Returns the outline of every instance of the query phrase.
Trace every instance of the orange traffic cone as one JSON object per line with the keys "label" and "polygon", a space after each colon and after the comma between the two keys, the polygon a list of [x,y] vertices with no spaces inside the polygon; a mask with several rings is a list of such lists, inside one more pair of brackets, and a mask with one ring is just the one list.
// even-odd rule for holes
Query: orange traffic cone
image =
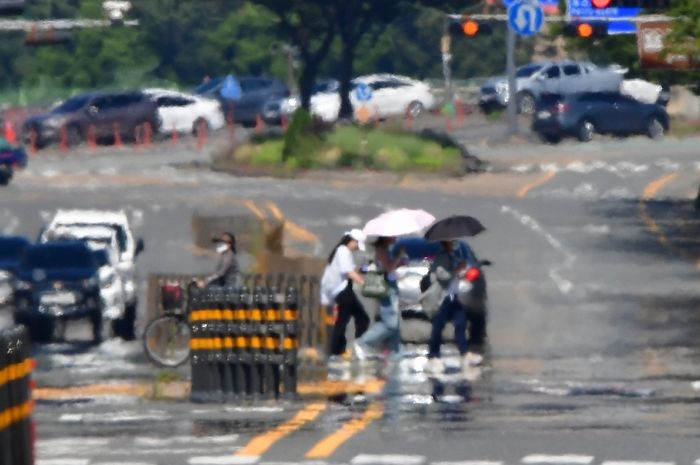
{"label": "orange traffic cone", "polygon": [[68,151],[69,145],[67,128],[65,125],[60,128],[59,139],[59,144],[61,151]]}
{"label": "orange traffic cone", "polygon": [[256,121],[255,130],[257,134],[258,134],[262,133],[265,129],[265,124],[260,114],[259,113],[256,117]]}
{"label": "orange traffic cone", "polygon": [[120,148],[124,145],[123,144],[121,134],[120,125],[119,123],[115,123],[113,124],[114,136],[114,146]]}
{"label": "orange traffic cone", "polygon": [[14,145],[18,143],[17,133],[16,132],[12,123],[8,121],[6,121],[4,125],[5,137],[8,142]]}
{"label": "orange traffic cone", "polygon": [[179,134],[175,125],[176,124],[173,124],[172,133],[172,145],[178,145],[179,141]]}
{"label": "orange traffic cone", "polygon": [[97,149],[96,129],[94,125],[90,125],[88,129],[88,145],[91,150],[94,151]]}

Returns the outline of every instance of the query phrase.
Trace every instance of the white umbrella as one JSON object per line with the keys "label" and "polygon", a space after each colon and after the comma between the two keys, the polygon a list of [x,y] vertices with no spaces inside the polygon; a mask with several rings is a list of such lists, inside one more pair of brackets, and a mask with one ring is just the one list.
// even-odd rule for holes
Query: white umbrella
{"label": "white umbrella", "polygon": [[363,231],[367,236],[380,236],[393,237],[415,233],[420,231],[432,224],[435,221],[435,217],[426,211],[418,209],[399,209],[386,212],[371,220],[364,226]]}

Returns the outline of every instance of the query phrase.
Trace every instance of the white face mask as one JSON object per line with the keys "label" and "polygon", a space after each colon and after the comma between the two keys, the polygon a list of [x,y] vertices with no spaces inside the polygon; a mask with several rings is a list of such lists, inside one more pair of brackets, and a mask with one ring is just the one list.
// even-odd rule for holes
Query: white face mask
{"label": "white face mask", "polygon": [[217,253],[222,254],[229,250],[229,248],[228,244],[224,243],[220,243],[216,248]]}

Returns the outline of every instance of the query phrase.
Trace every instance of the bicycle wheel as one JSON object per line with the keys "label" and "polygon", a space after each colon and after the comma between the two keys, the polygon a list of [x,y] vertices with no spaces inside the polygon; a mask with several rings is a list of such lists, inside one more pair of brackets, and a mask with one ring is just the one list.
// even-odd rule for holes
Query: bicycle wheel
{"label": "bicycle wheel", "polygon": [[155,364],[159,366],[171,368],[176,367],[186,362],[190,354],[190,346],[191,332],[188,324],[183,318],[172,315],[165,315],[152,320],[145,329],[143,338],[144,348],[149,359]]}

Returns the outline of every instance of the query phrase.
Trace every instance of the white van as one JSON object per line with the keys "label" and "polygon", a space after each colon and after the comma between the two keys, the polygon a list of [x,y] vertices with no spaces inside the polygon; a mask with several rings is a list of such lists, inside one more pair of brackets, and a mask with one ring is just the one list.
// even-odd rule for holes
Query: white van
{"label": "white van", "polygon": [[115,326],[115,333],[126,339],[132,339],[134,335],[134,326],[136,318],[136,310],[138,298],[138,285],[136,275],[136,256],[143,251],[144,245],[143,240],[135,238],[126,212],[122,210],[113,211],[99,210],[65,210],[59,209],[41,234],[40,241],[48,240],[48,237],[63,228],[79,226],[100,226],[109,228],[115,232],[118,251],[118,268],[124,289],[125,307],[124,315]]}

